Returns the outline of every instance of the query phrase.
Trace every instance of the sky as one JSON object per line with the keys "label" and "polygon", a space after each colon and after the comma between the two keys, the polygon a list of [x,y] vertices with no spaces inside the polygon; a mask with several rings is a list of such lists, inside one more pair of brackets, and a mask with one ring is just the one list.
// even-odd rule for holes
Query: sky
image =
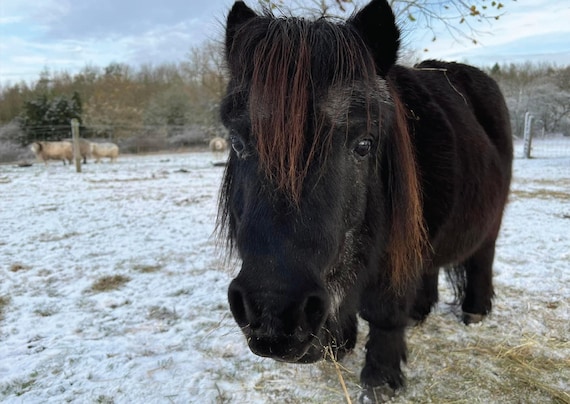
{"label": "sky", "polygon": [[[45,68],[52,73],[66,71],[73,74],[88,66],[104,67],[113,62],[130,64],[135,67],[145,64],[157,65],[166,62],[179,62],[185,60],[191,48],[200,46],[206,40],[221,40],[223,33],[223,22],[233,0],[164,0],[159,2],[148,0],[1,0],[0,5],[0,84],[36,81]],[[570,3],[566,0],[504,0],[503,15],[491,24],[484,23],[476,26],[481,32],[476,46],[467,40],[449,36],[444,29],[439,29],[437,41],[432,42],[433,33],[409,22],[403,22],[403,45],[419,57],[450,59],[479,65],[531,61],[546,61],[560,65],[570,65]],[[257,0],[249,0],[248,5],[257,7]]]}

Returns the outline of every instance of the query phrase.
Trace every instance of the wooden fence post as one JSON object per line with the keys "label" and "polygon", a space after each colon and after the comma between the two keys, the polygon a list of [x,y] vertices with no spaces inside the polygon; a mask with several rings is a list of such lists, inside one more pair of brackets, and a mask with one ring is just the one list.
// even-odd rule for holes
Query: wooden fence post
{"label": "wooden fence post", "polygon": [[532,130],[532,121],[534,117],[528,112],[525,113],[524,132],[524,157],[526,158],[530,158],[531,156]]}
{"label": "wooden fence post", "polygon": [[81,156],[79,142],[79,121],[75,118],[71,120],[72,136],[73,154],[75,162],[76,172],[81,173]]}

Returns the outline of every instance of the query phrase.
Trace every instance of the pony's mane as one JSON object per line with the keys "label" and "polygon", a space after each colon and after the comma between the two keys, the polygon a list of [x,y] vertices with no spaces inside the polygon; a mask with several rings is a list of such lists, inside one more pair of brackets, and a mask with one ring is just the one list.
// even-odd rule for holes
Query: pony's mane
{"label": "pony's mane", "polygon": [[322,116],[317,108],[317,102],[325,96],[328,89],[338,84],[351,86],[354,81],[372,82],[376,77],[374,61],[361,38],[349,23],[336,23],[323,18],[313,21],[297,18],[277,18],[266,15],[253,19],[244,25],[236,34],[233,46],[228,53],[228,61],[231,71],[240,71],[238,88],[249,88],[249,114],[252,136],[263,170],[280,191],[285,191],[294,203],[299,203],[304,179],[317,151],[326,148],[326,138],[322,132]]}
{"label": "pony's mane", "polygon": [[427,255],[429,246],[427,230],[423,218],[422,193],[414,149],[408,128],[406,109],[396,94],[392,92],[392,98],[394,102],[394,110],[393,132],[390,136],[397,136],[399,139],[391,139],[385,143],[386,148],[384,152],[386,158],[389,177],[388,184],[391,219],[390,238],[387,250],[389,258],[392,284],[393,288],[400,292],[420,275],[423,261]]}

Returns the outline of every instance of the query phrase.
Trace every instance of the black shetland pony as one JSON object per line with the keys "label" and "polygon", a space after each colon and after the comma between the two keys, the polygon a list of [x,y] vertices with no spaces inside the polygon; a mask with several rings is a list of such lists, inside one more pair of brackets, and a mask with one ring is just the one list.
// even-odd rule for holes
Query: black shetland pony
{"label": "black shetland pony", "polygon": [[400,38],[393,13],[385,0],[374,0],[347,21],[339,24],[326,19],[276,18],[269,13],[258,15],[239,0],[227,17],[225,52],[231,79],[221,109],[222,120],[230,132],[232,148],[220,196],[219,224],[225,232],[231,250],[237,251],[242,262],[241,273],[231,282],[228,293],[231,310],[253,353],[281,361],[307,363],[329,357],[340,358],[356,345],[358,314],[369,323],[366,359],[361,375],[365,396],[391,393],[404,385],[401,362],[406,360],[405,327],[411,322],[422,322],[438,299],[437,283],[439,268],[449,269],[460,296],[464,323],[478,322],[491,311],[493,255],[511,179],[512,147],[508,111],[496,82],[474,67],[428,60],[411,69],[395,65]]}

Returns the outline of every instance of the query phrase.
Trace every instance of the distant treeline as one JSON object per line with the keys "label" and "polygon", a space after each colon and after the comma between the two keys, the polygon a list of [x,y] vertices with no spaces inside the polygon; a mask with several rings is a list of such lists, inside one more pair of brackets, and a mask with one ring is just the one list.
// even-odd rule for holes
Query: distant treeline
{"label": "distant treeline", "polygon": [[185,61],[171,64],[145,65],[135,68],[126,64],[112,63],[106,67],[86,66],[77,74],[43,71],[36,82],[30,84],[23,82],[3,86],[0,90],[0,126],[10,126],[0,131],[3,140],[11,140],[23,145],[35,140],[55,140],[69,135],[69,120],[76,117],[81,123],[81,136],[86,137],[96,137],[116,140],[134,137],[181,138],[186,133],[191,138],[195,138],[197,132],[202,132],[201,140],[221,134],[222,129],[218,117],[219,103],[226,85],[226,80],[220,57],[222,52],[213,44],[207,44],[199,48],[192,49]]}
{"label": "distant treeline", "polygon": [[[69,136],[69,120],[76,117],[81,122],[81,136],[88,138],[101,138],[132,145],[133,151],[146,151],[150,149],[180,147],[205,144],[208,138],[225,134],[218,116],[219,104],[227,83],[227,79],[221,58],[222,53],[216,44],[208,43],[198,48],[192,49],[184,62],[136,67],[114,62],[103,68],[87,65],[77,74],[43,71],[36,82],[8,84],[0,88],[0,142],[2,149],[22,147],[36,140],[56,140]],[[485,70],[497,80],[505,95],[511,114],[514,136],[522,136],[525,111],[531,112],[535,118],[535,125],[546,134],[555,133],[570,135],[570,66],[561,67],[551,64],[498,64]],[[12,153],[0,150],[0,161],[3,153]]]}
{"label": "distant treeline", "polygon": [[522,64],[495,64],[491,69],[483,69],[497,80],[505,96],[510,111],[514,136],[522,138],[524,127],[524,114],[529,111],[535,118],[535,130],[539,130],[546,135],[553,134],[561,134],[570,137],[570,66],[561,67],[545,63],[535,64],[529,62]]}

